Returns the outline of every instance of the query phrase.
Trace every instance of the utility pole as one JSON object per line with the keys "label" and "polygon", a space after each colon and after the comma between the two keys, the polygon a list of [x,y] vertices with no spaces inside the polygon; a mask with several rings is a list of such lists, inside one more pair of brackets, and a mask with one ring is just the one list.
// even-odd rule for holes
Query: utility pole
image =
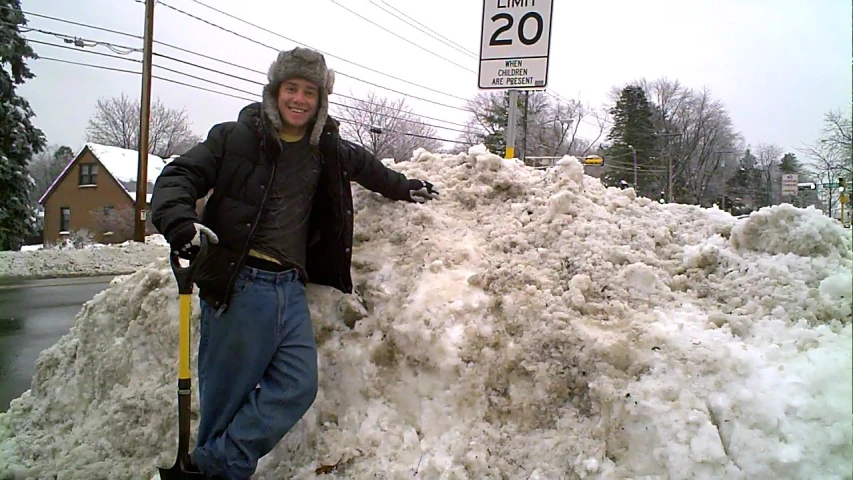
{"label": "utility pole", "polygon": [[152,76],[152,54],[154,11],[155,0],[145,0],[145,16],[144,39],[141,98],[140,111],[140,124],[138,154],[138,161],[134,223],[134,241],[139,242],[145,242],[145,225],[147,217],[147,173],[149,137],[150,104]]}
{"label": "utility pole", "polygon": [[509,92],[509,103],[508,122],[506,130],[506,141],[505,158],[510,159],[515,157],[515,152],[516,132],[518,112],[518,90],[511,89]]}
{"label": "utility pole", "polygon": [[673,162],[671,148],[670,150],[669,138],[674,137],[680,137],[682,133],[673,133],[665,132],[663,133],[657,133],[653,135],[657,138],[664,138],[666,141],[664,152],[667,157],[668,164],[667,171],[667,203],[673,203]]}

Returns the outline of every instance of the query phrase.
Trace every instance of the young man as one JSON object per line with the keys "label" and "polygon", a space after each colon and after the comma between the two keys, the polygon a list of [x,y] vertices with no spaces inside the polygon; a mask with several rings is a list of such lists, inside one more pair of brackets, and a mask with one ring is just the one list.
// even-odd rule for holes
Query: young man
{"label": "young man", "polygon": [[[213,126],[205,141],[168,164],[156,180],[152,202],[152,222],[181,257],[192,259],[197,254],[201,234],[209,237],[209,255],[201,259],[194,282],[198,285],[201,310],[198,361],[200,416],[197,445],[191,456],[198,468],[214,478],[248,478],[254,473],[259,459],[274,447],[313,404],[318,388],[317,349],[303,285],[309,282],[330,286],[349,294],[353,291],[350,273],[353,224],[351,180],[390,199],[421,203],[438,195],[429,182],[411,179],[383,165],[363,148],[340,138],[336,121],[328,116],[328,95],[333,91],[334,75],[319,52],[300,48],[281,52],[270,67],[262,101],[243,107],[237,120]],[[200,221],[197,217],[194,204],[212,190]]]}

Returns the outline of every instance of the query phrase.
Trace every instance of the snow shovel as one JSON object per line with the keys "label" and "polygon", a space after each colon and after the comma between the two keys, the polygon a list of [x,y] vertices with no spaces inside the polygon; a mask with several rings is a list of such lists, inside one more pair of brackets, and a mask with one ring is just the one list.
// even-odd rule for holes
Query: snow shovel
{"label": "snow shovel", "polygon": [[190,349],[190,332],[191,300],[193,289],[193,276],[201,258],[207,254],[208,240],[205,235],[201,235],[200,249],[194,260],[190,261],[188,267],[181,267],[178,256],[170,251],[170,263],[178,285],[180,310],[179,327],[179,351],[178,374],[178,406],[179,440],[176,460],[173,466],[167,469],[159,468],[159,478],[163,480],[208,479],[209,477],[200,472],[196,466],[192,465],[189,453],[190,425],[191,392]]}

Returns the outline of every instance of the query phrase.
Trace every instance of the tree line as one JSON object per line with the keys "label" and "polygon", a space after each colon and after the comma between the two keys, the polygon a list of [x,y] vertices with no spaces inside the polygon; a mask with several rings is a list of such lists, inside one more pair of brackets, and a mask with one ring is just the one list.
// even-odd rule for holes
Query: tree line
{"label": "tree line", "polygon": [[[851,179],[853,158],[850,112],[839,108],[825,113],[823,133],[816,141],[787,152],[776,144],[750,144],[736,128],[723,102],[713,96],[708,88],[694,89],[668,77],[654,80],[640,79],[610,90],[608,103],[598,108],[592,108],[575,100],[560,100],[541,92],[519,95],[517,109],[524,114],[518,119],[516,148],[519,158],[570,155],[581,157],[592,154],[604,157],[604,164],[594,172],[606,186],[634,188],[638,194],[656,200],[710,206],[717,205],[737,215],[785,201],[802,207],[814,205],[828,212],[836,211],[840,195],[821,185],[834,185],[841,178]],[[482,142],[492,151],[504,155],[510,96],[507,92],[485,92],[478,95],[467,104],[472,113],[468,123],[469,132],[459,137],[468,143]],[[781,178],[786,173],[798,174],[799,183],[815,183],[816,190],[800,192],[796,197],[781,194]],[[592,127],[595,137],[591,139],[579,138],[576,133],[582,122]]]}

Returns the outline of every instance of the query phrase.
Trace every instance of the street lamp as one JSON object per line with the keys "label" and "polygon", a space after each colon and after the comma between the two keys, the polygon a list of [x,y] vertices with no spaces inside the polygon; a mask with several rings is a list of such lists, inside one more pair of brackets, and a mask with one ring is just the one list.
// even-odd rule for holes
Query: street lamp
{"label": "street lamp", "polygon": [[637,189],[638,187],[638,178],[637,159],[636,152],[635,148],[631,145],[629,143],[628,147],[632,152],[633,160],[634,188]]}
{"label": "street lamp", "polygon": [[372,125],[369,127],[369,131],[371,134],[373,145],[373,154],[377,156],[378,135],[383,133],[382,127],[376,125]]}

